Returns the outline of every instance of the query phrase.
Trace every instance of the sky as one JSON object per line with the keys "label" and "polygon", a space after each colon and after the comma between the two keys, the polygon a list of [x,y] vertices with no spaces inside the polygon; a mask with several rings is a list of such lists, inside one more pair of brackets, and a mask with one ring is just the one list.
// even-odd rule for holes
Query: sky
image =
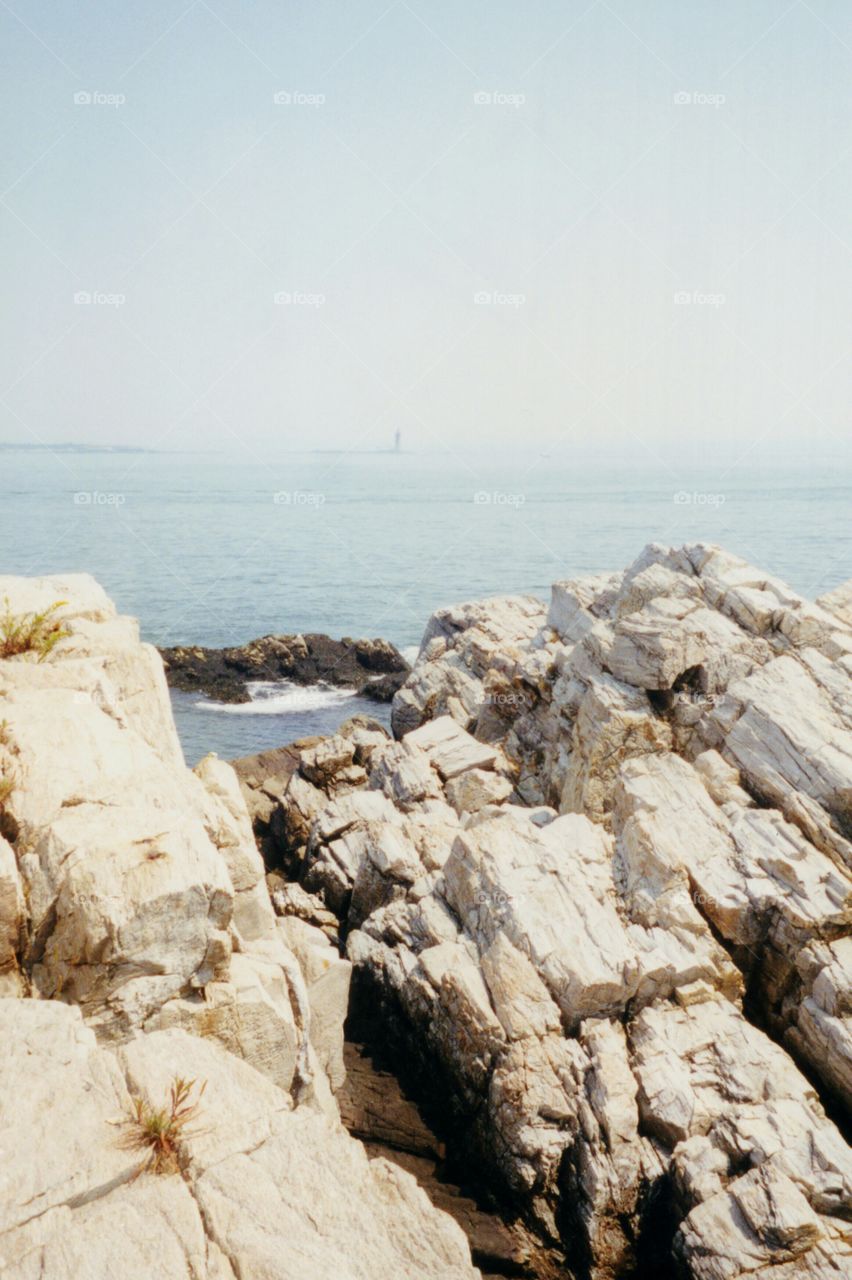
{"label": "sky", "polygon": [[300,5],[274,0],[145,0],[144,5],[1,0],[3,141],[0,165],[3,315],[0,337],[0,441],[80,441],[265,457],[283,449],[383,449],[400,429],[407,450],[542,450],[566,458],[590,448],[647,462],[671,456],[731,464],[798,454],[848,463],[852,297],[852,7],[844,0],[593,0],[511,3],[501,0],[317,0]]}

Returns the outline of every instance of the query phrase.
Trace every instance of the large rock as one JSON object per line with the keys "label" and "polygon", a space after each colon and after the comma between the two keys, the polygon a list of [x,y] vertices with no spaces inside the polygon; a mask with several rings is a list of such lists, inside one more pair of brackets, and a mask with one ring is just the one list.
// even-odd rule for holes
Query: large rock
{"label": "large rock", "polygon": [[[352,899],[342,898],[357,983],[371,993],[407,1055],[426,1054],[425,1086],[449,1091],[466,1147],[534,1214],[544,1235],[570,1241],[578,1269],[602,1278],[679,1262],[688,1275],[710,1279],[842,1274],[849,1260],[849,1152],[790,1053],[819,1081],[831,1103],[852,1107],[852,684],[852,637],[845,589],[812,605],[780,582],[715,547],[648,548],[626,572],[556,584],[543,626],[501,600],[447,611],[432,620],[413,673],[394,701],[394,725],[402,743],[373,760],[370,783],[394,802],[395,857],[371,854],[377,838],[366,822],[349,863]],[[482,792],[485,773],[470,747],[457,779],[437,769],[441,791],[426,788],[418,751],[438,751],[448,715],[491,751],[527,809]],[[412,838],[414,823],[433,830],[431,842]]]}
{"label": "large rock", "polygon": [[847,628],[852,629],[852,579],[850,579],[817,600],[817,604],[823,609],[837,616]]}
{"label": "large rock", "polygon": [[[426,1280],[477,1280],[463,1235],[450,1218],[434,1209],[411,1177],[384,1160],[369,1161],[362,1146],[334,1123],[311,1111],[294,1111],[288,1094],[216,1045],[175,1030],[140,1036],[114,1052],[98,1046],[76,1010],[56,1002],[0,1000],[0,1036],[5,1047],[0,1063],[0,1269],[7,1280],[115,1280],[151,1280],[232,1280],[244,1276],[273,1276],[285,1280],[394,1280],[415,1275]],[[162,1107],[177,1076],[194,1082],[193,1098],[200,1098],[197,1118],[185,1129],[179,1148],[180,1174],[139,1173],[143,1155],[130,1147],[132,1096]]]}
{"label": "large rock", "polygon": [[174,728],[162,665],[154,649],[140,643],[135,622],[119,617],[97,584],[83,575],[57,579],[0,578],[0,597],[15,617],[36,614],[52,606],[63,635],[47,654],[29,650],[0,661],[0,774],[4,779],[0,849],[0,993],[30,993],[76,1003],[101,1040],[125,1039],[146,1028],[181,1026],[214,1038],[297,1094],[330,1105],[321,1062],[310,1041],[310,1001],[304,976],[278,928],[246,805],[233,769],[209,756],[192,773],[186,768]]}
{"label": "large rock", "polygon": [[[517,646],[531,639],[544,619],[542,603],[533,597],[518,596],[471,603],[438,611],[428,622],[415,668],[393,699],[392,723],[395,734],[401,736],[428,720],[449,714],[467,729],[488,706],[489,696],[483,679],[488,671],[511,665]],[[497,696],[491,708],[498,717],[512,710],[511,700],[504,704]]]}
{"label": "large rock", "polygon": [[381,639],[335,640],[321,634],[265,636],[238,647],[213,649],[189,645],[160,650],[170,686],[189,692],[202,692],[219,702],[237,703],[250,701],[249,683],[286,680],[299,685],[324,684],[349,688],[377,701],[389,702],[409,671],[407,662],[393,645]]}

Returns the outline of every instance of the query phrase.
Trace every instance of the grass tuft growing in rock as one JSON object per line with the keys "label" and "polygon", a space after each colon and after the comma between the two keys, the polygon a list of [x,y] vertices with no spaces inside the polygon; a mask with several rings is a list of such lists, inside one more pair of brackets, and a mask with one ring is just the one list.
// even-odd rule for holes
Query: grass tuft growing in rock
{"label": "grass tuft growing in rock", "polygon": [[43,611],[38,613],[13,614],[7,596],[4,601],[5,611],[0,617],[0,659],[6,659],[30,652],[37,653],[39,663],[47,657],[59,641],[70,634],[54,616],[56,611],[64,605],[66,601],[56,601]]}
{"label": "grass tuft growing in rock", "polygon": [[171,1086],[168,1104],[159,1110],[142,1098],[133,1097],[134,1114],[126,1122],[129,1128],[124,1144],[128,1149],[143,1151],[144,1157],[133,1179],[146,1172],[162,1175],[178,1173],[180,1169],[180,1150],[187,1126],[198,1116],[200,1101],[206,1087],[206,1081],[202,1083],[194,1102],[190,1098],[197,1081],[176,1077]]}

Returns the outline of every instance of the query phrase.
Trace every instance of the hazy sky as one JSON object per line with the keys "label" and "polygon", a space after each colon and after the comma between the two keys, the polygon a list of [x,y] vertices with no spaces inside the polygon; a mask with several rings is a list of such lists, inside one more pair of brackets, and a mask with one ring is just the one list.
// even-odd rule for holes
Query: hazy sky
{"label": "hazy sky", "polygon": [[2,0],[1,17],[3,118],[0,223],[4,264],[0,440],[77,440],[223,449],[251,456],[298,446],[371,448],[387,444],[398,427],[410,449],[531,446],[564,452],[590,445],[654,456],[774,457],[793,445],[848,459],[852,312],[852,136],[852,8],[847,0],[609,0],[520,4],[503,0],[315,0],[299,5],[275,0],[146,0],[140,5],[49,0]]}

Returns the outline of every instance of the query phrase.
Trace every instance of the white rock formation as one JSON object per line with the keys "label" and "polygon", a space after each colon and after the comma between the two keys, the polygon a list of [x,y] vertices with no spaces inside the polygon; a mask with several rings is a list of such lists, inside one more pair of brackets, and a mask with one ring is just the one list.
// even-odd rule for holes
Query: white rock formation
{"label": "white rock formation", "polygon": [[602,1278],[672,1263],[700,1280],[842,1275],[851,1268],[852,1155],[796,1061],[809,1070],[834,1104],[852,1106],[852,633],[842,591],[816,605],[717,547],[650,548],[624,573],[556,584],[546,620],[530,601],[500,600],[443,611],[428,626],[417,665],[394,703],[394,725],[402,741],[372,749],[367,790],[338,795],[326,779],[303,847],[302,876],[345,921],[356,978],[436,1089],[450,1092],[470,1150],[525,1205],[546,1238],[572,1241],[579,1271]]}
{"label": "white rock formation", "polygon": [[[454,1221],[433,1206],[411,1176],[367,1152],[342,1129],[332,1091],[343,1083],[343,1031],[351,967],[323,931],[296,917],[277,919],[245,801],[232,767],[210,756],[189,772],[176,737],[160,659],[89,577],[33,580],[0,578],[0,598],[18,619],[51,607],[65,634],[48,654],[32,648],[0,660],[0,1271],[5,1280],[236,1280],[247,1276],[294,1280],[477,1280],[467,1242]],[[199,1116],[178,1140],[179,1172],[141,1172],[143,1155],[128,1146],[134,1097],[162,1109],[177,1077],[205,1085]],[[318,744],[304,764],[319,784],[345,770],[350,788],[367,780],[354,755],[369,748],[362,735],[357,744]]]}
{"label": "white rock formation", "polygon": [[483,602],[475,602],[439,611],[430,619],[423,637],[416,666],[403,687],[395,696],[393,706],[393,724],[395,735],[402,736],[428,720],[450,713],[464,728],[484,710],[488,694],[482,679],[485,673],[506,665],[510,667],[519,647],[532,638],[544,620],[541,602],[533,597],[505,597]]}
{"label": "white rock formation", "polygon": [[[62,600],[54,615],[66,633],[43,662],[34,651],[0,661],[0,771],[12,787],[3,804],[4,839],[0,847],[0,991],[22,992],[76,1002],[101,1040],[124,1039],[145,1028],[184,1026],[214,1038],[270,1075],[283,1088],[310,1092],[315,1085],[325,1106],[329,1089],[319,1063],[335,1056],[329,1044],[319,1056],[310,1043],[310,994],[300,967],[277,925],[245,803],[231,766],[210,756],[192,773],[185,767],[174,727],[161,662],[154,648],[140,643],[135,622],[117,616],[111,603],[93,580],[79,574],[61,579],[0,578],[0,597],[14,615],[35,614]],[[323,1018],[341,1027],[346,1007],[345,984],[326,994]]]}
{"label": "white rock formation", "polygon": [[[99,1047],[77,1010],[55,1001],[0,999],[0,1151],[0,1273],[9,1280],[207,1280],[267,1277],[288,1280],[396,1280],[409,1276],[432,1280],[477,1280],[463,1235],[452,1219],[434,1209],[412,1177],[382,1159],[369,1161],[363,1147],[332,1121],[307,1109],[294,1110],[290,1096],[216,1044],[176,1030],[139,1036],[118,1047]],[[196,1081],[193,1099],[204,1084],[196,1119],[185,1129],[179,1148],[180,1173],[139,1173],[145,1155],[131,1148],[133,1096],[163,1107],[175,1077]]]}
{"label": "white rock formation", "polygon": [[[0,585],[32,609],[64,596],[70,633],[43,664],[24,657],[0,663],[0,774],[11,779],[0,842],[0,992],[58,997],[77,1004],[88,1027],[55,1000],[0,1001],[18,1018],[72,1018],[74,1031],[21,1024],[23,1039],[47,1036],[45,1090],[82,1089],[79,1137],[56,1125],[61,1161],[33,1107],[5,1113],[45,1135],[28,1174],[10,1184],[11,1213],[0,1241],[31,1274],[59,1280],[87,1250],[109,1275],[113,1210],[129,1243],[127,1275],[151,1266],[134,1212],[169,1220],[174,1276],[306,1275],[470,1276],[465,1250],[399,1171],[366,1159],[338,1130],[330,1087],[342,1079],[341,1026],[350,980],[452,1120],[468,1153],[550,1242],[568,1246],[576,1274],[602,1280],[679,1270],[694,1280],[836,1280],[852,1271],[852,1153],[825,1109],[852,1106],[852,643],[847,586],[813,603],[717,547],[648,548],[626,572],[555,584],[549,609],[516,597],[444,610],[430,622],[417,664],[394,704],[395,743],[363,723],[282,754],[281,768],[241,761],[242,793],[227,766],[210,759],[189,775],[176,749],[158,666],[91,582]],[[160,1100],[175,1072],[207,1079],[216,1104],[214,1129],[187,1142],[180,1179],[131,1181],[113,1148],[90,1154],[105,1108],[120,1111],[128,1089]],[[301,885],[276,891],[274,918],[244,798],[264,847]],[[355,1247],[368,1233],[377,1243],[369,1264]],[[333,948],[335,911],[347,959]]]}

